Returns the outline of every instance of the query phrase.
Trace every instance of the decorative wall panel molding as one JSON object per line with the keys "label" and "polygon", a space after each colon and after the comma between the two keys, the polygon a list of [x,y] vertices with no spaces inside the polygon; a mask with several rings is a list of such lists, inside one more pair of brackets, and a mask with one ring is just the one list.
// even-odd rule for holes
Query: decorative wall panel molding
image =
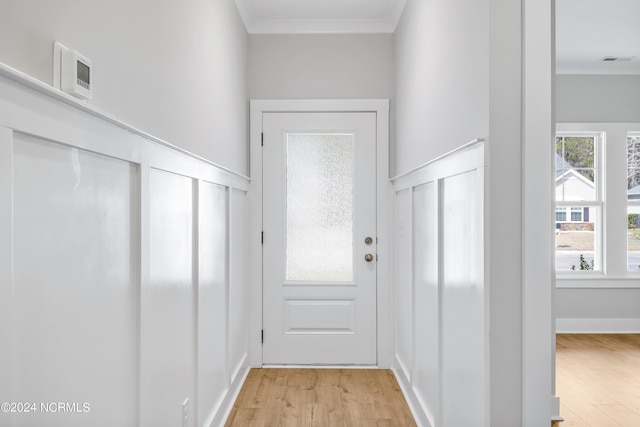
{"label": "decorative wall panel molding", "polygon": [[[0,414],[0,425],[84,426],[89,425],[146,426],[168,425],[221,426],[248,371],[247,303],[248,197],[249,179],[163,142],[0,64],[0,296],[0,401],[36,403],[35,413]],[[55,401],[69,404],[61,414],[42,411],[39,405]]]}
{"label": "decorative wall panel molding", "polygon": [[396,340],[394,370],[420,425],[429,426],[488,425],[488,360],[489,338],[488,285],[485,270],[488,260],[486,248],[488,216],[485,208],[488,189],[486,185],[488,144],[481,140],[477,140],[393,180],[395,192],[394,213],[395,252],[394,265],[395,336]]}

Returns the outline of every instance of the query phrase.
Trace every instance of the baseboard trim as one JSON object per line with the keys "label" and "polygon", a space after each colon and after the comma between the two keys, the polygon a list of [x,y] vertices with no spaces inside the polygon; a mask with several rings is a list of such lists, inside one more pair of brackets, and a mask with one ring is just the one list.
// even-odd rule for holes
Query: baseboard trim
{"label": "baseboard trim", "polygon": [[619,333],[640,333],[640,319],[630,318],[625,319],[556,319],[556,333],[608,333],[612,334]]}
{"label": "baseboard trim", "polygon": [[247,363],[246,354],[242,366],[238,371],[231,384],[218,409],[203,425],[211,427],[223,427],[229,415],[245,381],[250,369]]}
{"label": "baseboard trim", "polygon": [[265,364],[260,367],[267,369],[384,369],[374,365],[309,365],[287,364],[280,365],[276,364]]}
{"label": "baseboard trim", "polygon": [[248,354],[248,352],[244,352],[244,353],[238,360],[238,364],[237,362],[236,366],[231,369],[231,382],[233,382],[239,375],[249,364],[248,359],[249,359]]}
{"label": "baseboard trim", "polygon": [[415,393],[403,369],[402,369],[400,361],[395,356],[391,368],[394,374],[403,394],[411,412],[418,427],[433,427],[422,407],[422,405],[418,397]]}
{"label": "baseboard trim", "polygon": [[560,398],[557,396],[552,396],[551,398],[552,414],[551,421],[554,422],[559,422],[564,421],[564,418],[560,416]]}

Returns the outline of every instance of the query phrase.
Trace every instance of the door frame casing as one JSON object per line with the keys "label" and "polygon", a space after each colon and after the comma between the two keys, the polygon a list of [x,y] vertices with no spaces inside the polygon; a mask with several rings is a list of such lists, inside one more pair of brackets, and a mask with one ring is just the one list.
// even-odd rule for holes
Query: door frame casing
{"label": "door frame casing", "polygon": [[314,99],[310,100],[250,100],[250,174],[251,180],[249,192],[250,213],[249,224],[249,287],[250,291],[249,312],[249,362],[252,367],[262,367],[262,315],[263,289],[262,233],[263,215],[262,121],[264,113],[275,112],[371,112],[376,113],[376,221],[378,243],[377,248],[378,261],[377,266],[376,300],[377,310],[377,367],[386,369],[390,367],[392,359],[392,322],[390,278],[391,237],[390,232],[392,186],[389,179],[389,99]]}

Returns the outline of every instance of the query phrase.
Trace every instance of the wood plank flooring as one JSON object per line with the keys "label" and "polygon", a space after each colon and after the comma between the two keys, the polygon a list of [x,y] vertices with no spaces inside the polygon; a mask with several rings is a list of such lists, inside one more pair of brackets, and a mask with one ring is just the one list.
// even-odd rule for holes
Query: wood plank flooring
{"label": "wood plank flooring", "polygon": [[556,340],[556,391],[561,403],[560,414],[565,420],[559,427],[597,427],[620,426],[629,427],[640,426],[640,334],[583,335],[573,334],[558,334]]}
{"label": "wood plank flooring", "polygon": [[395,378],[391,370],[359,369],[269,369],[251,369],[224,427],[237,427],[241,426],[262,427],[316,426],[329,427],[393,427],[416,426],[407,404]]}

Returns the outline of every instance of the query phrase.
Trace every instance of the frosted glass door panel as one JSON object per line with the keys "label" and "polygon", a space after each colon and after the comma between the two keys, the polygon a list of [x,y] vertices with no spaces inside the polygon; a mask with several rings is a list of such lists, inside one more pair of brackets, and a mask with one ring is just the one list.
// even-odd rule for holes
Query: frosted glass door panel
{"label": "frosted glass door panel", "polygon": [[353,134],[329,133],[287,133],[287,174],[286,178],[287,194],[286,198],[287,234],[286,279],[293,281],[353,281]]}

